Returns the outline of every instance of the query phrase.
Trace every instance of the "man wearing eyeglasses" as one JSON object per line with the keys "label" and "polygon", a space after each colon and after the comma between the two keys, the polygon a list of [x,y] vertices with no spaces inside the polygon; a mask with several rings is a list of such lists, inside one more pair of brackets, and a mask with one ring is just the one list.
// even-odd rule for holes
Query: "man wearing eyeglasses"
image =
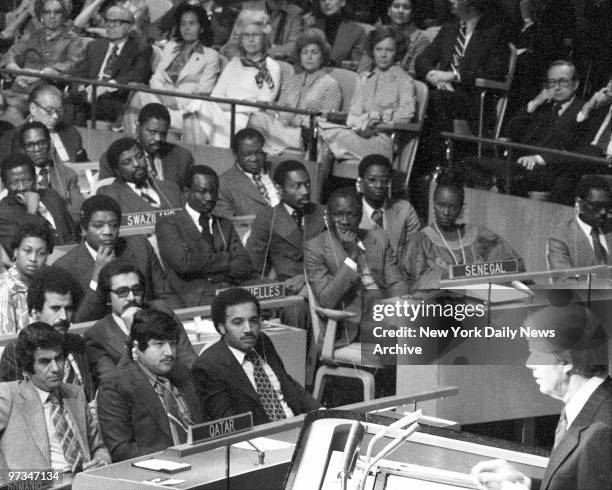
{"label": "man wearing eyeglasses", "polygon": [[79,187],[76,172],[54,158],[49,130],[41,122],[33,121],[25,124],[20,128],[19,135],[20,144],[23,152],[32,159],[35,165],[36,175],[36,188],[41,189],[54,189],[64,200],[67,209],[75,222],[78,222],[80,207],[85,199]]}
{"label": "man wearing eyeglasses", "polygon": [[98,394],[98,414],[102,435],[114,462],[120,461],[163,450],[171,446],[185,443],[187,439],[187,427],[203,421],[199,400],[189,370],[176,360],[180,328],[179,321],[166,313],[154,310],[142,310],[135,313],[126,345],[127,349],[114,372],[102,381]]}
{"label": "man wearing eyeglasses", "polygon": [[[127,339],[130,333],[134,315],[144,308],[151,307],[164,311],[164,307],[154,300],[150,301],[148,305],[145,304],[145,281],[144,276],[140,270],[132,264],[120,261],[114,261],[103,267],[100,273],[97,292],[101,303],[106,305],[110,311],[85,333],[84,337],[95,376],[100,380],[108,376],[119,362],[121,357],[124,353]],[[184,330],[183,326],[179,324],[179,337],[177,343],[177,361],[190,369],[196,358],[196,354]]]}
{"label": "man wearing eyeglasses", "polygon": [[[106,37],[96,39],[88,44],[85,56],[75,69],[74,76],[120,84],[136,83],[147,84],[151,75],[151,66],[152,48],[141,35],[133,31],[134,17],[131,11],[119,5],[113,5],[105,11],[105,19]],[[97,106],[96,118],[120,123],[129,94],[128,90],[118,90],[108,87],[97,87]],[[80,96],[73,94],[72,99],[78,102],[79,106],[75,122],[79,125],[85,125],[92,94],[91,86],[87,86]]]}
{"label": "man wearing eyeglasses", "polygon": [[275,206],[280,203],[279,193],[273,183],[268,171],[269,166],[266,159],[266,154],[263,150],[265,139],[260,132],[252,128],[247,128],[237,132],[231,145],[236,157],[236,162],[235,166],[221,174],[219,180],[219,197],[215,210],[216,215],[226,217],[249,215],[256,214],[262,208],[268,206]]}
{"label": "man wearing eyeglasses", "polygon": [[612,233],[610,233],[610,223],[609,214],[612,209],[612,191],[606,177],[595,175],[585,175],[580,181],[576,190],[576,201],[577,213],[576,217],[556,227],[547,243],[547,258],[550,270],[601,265],[612,265]]}

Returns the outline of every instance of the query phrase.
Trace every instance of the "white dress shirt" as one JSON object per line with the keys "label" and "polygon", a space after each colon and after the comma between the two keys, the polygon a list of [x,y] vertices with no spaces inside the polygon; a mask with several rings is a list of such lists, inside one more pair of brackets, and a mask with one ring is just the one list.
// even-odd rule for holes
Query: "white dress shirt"
{"label": "white dress shirt", "polygon": [[[576,218],[578,224],[588,239],[592,249],[594,250],[593,243],[593,238],[591,234],[592,227],[583,221],[582,221],[578,215]],[[600,231],[599,236],[599,240],[604,249],[609,253],[608,247],[607,243],[605,239],[605,235]]]}
{"label": "white dress shirt", "polygon": [[[280,197],[277,189],[271,179],[268,173],[260,172],[261,180],[264,185],[269,197],[270,201],[270,206],[273,207],[280,203]],[[245,174],[253,183],[257,188],[257,185],[252,174],[243,170]]]}
{"label": "white dress shirt", "polygon": [[[186,204],[185,209],[187,213],[190,217],[194,223],[196,227],[201,234],[202,230],[202,226],[200,224],[199,220],[201,213],[198,212],[194,210],[188,205],[190,204]],[[212,222],[212,217],[208,217],[209,230],[211,234],[213,233]]]}
{"label": "white dress shirt", "polygon": [[139,189],[133,182],[125,182],[138,196],[142,198],[142,188],[146,189],[146,194],[154,200],[159,205],[161,205],[161,200],[157,192],[148,182]]}

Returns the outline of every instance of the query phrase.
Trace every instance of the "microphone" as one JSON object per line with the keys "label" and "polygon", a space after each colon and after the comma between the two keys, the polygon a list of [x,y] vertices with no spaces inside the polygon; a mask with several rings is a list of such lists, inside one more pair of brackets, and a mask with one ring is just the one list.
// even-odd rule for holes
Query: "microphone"
{"label": "microphone", "polygon": [[349,472],[356,455],[362,439],[365,433],[365,429],[363,425],[357,421],[354,421],[351,426],[346,442],[343,453],[343,457],[341,469],[338,475],[341,483],[341,489],[346,490],[348,481]]}

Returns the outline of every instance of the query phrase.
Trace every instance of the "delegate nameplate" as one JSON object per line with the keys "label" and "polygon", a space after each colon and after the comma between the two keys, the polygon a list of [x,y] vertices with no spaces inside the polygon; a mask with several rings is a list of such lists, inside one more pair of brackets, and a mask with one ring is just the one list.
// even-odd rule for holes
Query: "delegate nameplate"
{"label": "delegate nameplate", "polygon": [[479,277],[503,274],[516,273],[518,272],[518,259],[510,259],[507,260],[479,263],[454,265],[450,266],[450,278],[473,277]]}
{"label": "delegate nameplate", "polygon": [[121,221],[121,226],[133,227],[134,226],[140,226],[155,225],[158,218],[166,216],[173,216],[182,210],[179,208],[174,208],[170,209],[163,209],[140,212],[126,213],[122,214]]}
{"label": "delegate nameplate", "polygon": [[[287,296],[284,282],[272,282],[270,283],[265,283],[253,285],[242,285],[241,288],[245,289],[252,293],[258,300],[265,300]],[[215,290],[217,295],[228,288]]]}
{"label": "delegate nameplate", "polygon": [[251,411],[241,414],[212,421],[192,426],[189,426],[187,443],[191,445],[218,438],[251,430],[253,426],[252,415]]}

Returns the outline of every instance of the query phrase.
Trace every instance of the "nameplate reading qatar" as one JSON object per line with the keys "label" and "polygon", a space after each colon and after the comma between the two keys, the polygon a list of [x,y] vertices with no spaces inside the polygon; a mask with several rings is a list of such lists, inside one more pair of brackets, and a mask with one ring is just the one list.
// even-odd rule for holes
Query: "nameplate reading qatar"
{"label": "nameplate reading qatar", "polygon": [[189,427],[188,434],[187,443],[192,445],[214,439],[251,430],[253,426],[252,413],[248,412],[241,414],[216,420],[211,422],[207,422]]}
{"label": "nameplate reading qatar", "polygon": [[467,264],[454,265],[450,266],[450,278],[475,277],[480,277],[504,274],[517,273],[518,271],[518,259],[510,259],[508,260]]}
{"label": "nameplate reading qatar", "polygon": [[154,226],[160,217],[169,216],[173,216],[182,210],[179,208],[174,208],[172,209],[163,209],[140,212],[126,213],[122,214],[121,221],[121,227],[152,226]]}
{"label": "nameplate reading qatar", "polygon": [[[259,300],[265,300],[283,297],[286,296],[286,290],[283,282],[271,282],[269,283],[265,283],[253,285],[243,285],[240,287],[247,290]],[[225,288],[216,290],[216,295],[227,289]]]}

